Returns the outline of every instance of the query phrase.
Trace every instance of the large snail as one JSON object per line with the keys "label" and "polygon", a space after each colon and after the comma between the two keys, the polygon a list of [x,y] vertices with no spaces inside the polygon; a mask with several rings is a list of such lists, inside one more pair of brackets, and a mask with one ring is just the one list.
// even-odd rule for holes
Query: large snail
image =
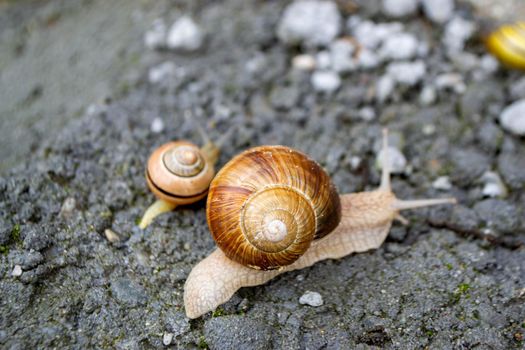
{"label": "large snail", "polygon": [[219,157],[220,147],[229,135],[232,129],[223,135],[216,143],[212,142],[203,129],[196,123],[196,127],[204,141],[204,145],[200,148],[189,141],[175,141],[164,144],[155,150],[148,159],[145,176],[148,186],[157,199],[145,212],[139,224],[140,228],[144,229],[152,222],[155,217],[163,213],[168,212],[180,205],[191,204],[205,197],[208,191],[209,185],[215,174],[214,167]]}
{"label": "large snail", "polygon": [[194,267],[186,281],[184,295],[186,313],[189,318],[196,318],[224,303],[241,287],[260,285],[282,273],[310,266],[321,260],[340,258],[354,252],[361,252],[377,248],[383,243],[394,219],[407,222],[398,212],[402,210],[447,203],[456,203],[454,198],[415,200],[408,201],[397,199],[391,190],[388,154],[387,133],[385,129],[383,137],[383,149],[385,156],[380,187],[376,191],[338,195],[329,177],[317,163],[298,151],[282,146],[266,146],[253,148],[242,153],[226,164],[211,183],[207,204],[207,217],[211,233],[219,248]]}
{"label": "large snail", "polygon": [[517,23],[504,25],[495,30],[487,37],[486,44],[489,51],[505,65],[511,68],[525,70],[525,22],[515,22]]}

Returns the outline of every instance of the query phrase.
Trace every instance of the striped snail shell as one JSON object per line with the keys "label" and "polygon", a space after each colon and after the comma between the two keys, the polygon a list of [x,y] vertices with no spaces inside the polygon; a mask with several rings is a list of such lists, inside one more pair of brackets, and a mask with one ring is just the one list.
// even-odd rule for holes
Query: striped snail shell
{"label": "striped snail shell", "polygon": [[504,64],[509,67],[518,69],[525,70],[525,22],[515,22],[517,23],[504,25],[500,27],[488,36],[486,43],[488,50]]}
{"label": "striped snail shell", "polygon": [[293,263],[308,249],[312,241],[328,234],[337,226],[341,219],[341,206],[339,196],[328,174],[315,162],[302,153],[284,146],[262,146],[245,151],[234,158],[222,168],[210,185],[207,207],[207,217],[210,231],[219,248],[231,259],[248,267],[265,270],[275,269]]}
{"label": "striped snail shell", "polygon": [[148,161],[146,172],[146,177],[148,185],[151,190],[158,198],[170,203],[178,205],[192,203],[202,198],[206,195],[209,184],[213,178],[214,174],[214,167],[207,158],[197,146],[187,141],[177,141],[164,144],[153,152]]}

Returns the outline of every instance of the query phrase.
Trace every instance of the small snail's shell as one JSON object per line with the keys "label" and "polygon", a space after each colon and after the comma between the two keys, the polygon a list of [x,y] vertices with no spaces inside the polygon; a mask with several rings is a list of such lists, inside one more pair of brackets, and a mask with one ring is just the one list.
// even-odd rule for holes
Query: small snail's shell
{"label": "small snail's shell", "polygon": [[170,203],[179,205],[192,203],[202,198],[206,195],[209,184],[213,178],[214,174],[214,168],[202,153],[198,147],[191,143],[186,141],[168,142],[155,150],[149,158],[146,173],[146,177],[148,185],[151,190],[157,197]]}
{"label": "small snail's shell", "polygon": [[488,36],[486,43],[487,47],[492,54],[498,58],[501,62],[510,67],[525,70],[525,22],[518,22],[511,25],[506,25],[502,26]]}
{"label": "small snail's shell", "polygon": [[289,265],[299,258],[308,248],[313,240],[330,233],[338,224],[341,218],[341,208],[339,196],[328,175],[317,163],[298,151],[282,146],[264,146],[251,149],[237,156],[224,166],[211,183],[207,204],[207,217],[211,233],[217,244],[229,258],[249,267],[267,270]]}

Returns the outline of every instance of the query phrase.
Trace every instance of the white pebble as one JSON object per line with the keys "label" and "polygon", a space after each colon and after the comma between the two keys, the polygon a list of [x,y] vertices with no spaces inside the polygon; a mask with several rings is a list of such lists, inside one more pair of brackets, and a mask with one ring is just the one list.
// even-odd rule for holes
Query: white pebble
{"label": "white pebble", "polygon": [[413,86],[420,82],[424,76],[426,72],[426,66],[424,62],[420,60],[412,62],[394,62],[388,65],[387,70],[387,74],[393,78],[398,83],[406,85]]}
{"label": "white pebble", "polygon": [[499,63],[496,58],[489,54],[486,54],[482,56],[480,61],[480,65],[483,70],[484,71],[489,74],[495,73],[499,68]]}
{"label": "white pebble", "polygon": [[120,236],[116,233],[110,229],[105,229],[104,232],[105,235],[107,240],[112,243],[116,243],[120,241]]}
{"label": "white pebble", "polygon": [[404,172],[407,165],[407,161],[404,155],[397,148],[393,146],[389,146],[387,150],[381,149],[377,156],[377,164],[380,169],[382,169],[384,160],[387,152],[388,152],[388,156],[390,164],[390,169],[391,173],[396,174]]}
{"label": "white pebble", "polygon": [[21,276],[23,272],[21,266],[19,265],[15,265],[11,273],[11,276],[16,277],[17,277]]}
{"label": "white pebble", "polygon": [[383,13],[388,16],[397,18],[406,16],[414,14],[417,10],[418,6],[418,0],[383,0],[382,3]]}
{"label": "white pebble", "polygon": [[429,106],[435,103],[437,96],[436,91],[434,87],[430,85],[426,85],[422,90],[419,97],[419,102],[424,106]]}
{"label": "white pebble", "polygon": [[354,44],[347,40],[341,39],[335,41],[330,45],[331,65],[332,69],[337,72],[343,73],[352,71],[356,69],[356,63],[353,56],[355,49]]}
{"label": "white pebble", "polygon": [[443,42],[450,52],[462,51],[464,47],[466,41],[475,33],[476,27],[474,23],[465,19],[461,17],[454,17],[451,21],[447,23],[444,33],[443,38]]}
{"label": "white pebble", "polygon": [[174,76],[176,71],[176,67],[173,62],[167,61],[149,69],[148,76],[148,81],[152,84],[156,84],[169,79],[169,78]]}
{"label": "white pebble", "polygon": [[165,346],[169,346],[172,342],[174,335],[173,333],[167,333],[167,332],[163,334],[163,343]]}
{"label": "white pebble", "polygon": [[384,102],[389,98],[393,91],[395,87],[395,82],[391,76],[387,75],[383,75],[376,83],[375,89],[376,91],[376,100],[379,102]]}
{"label": "white pebble", "polygon": [[330,68],[331,64],[331,55],[329,51],[324,50],[319,52],[316,55],[316,68],[320,70],[326,70]]}
{"label": "white pebble", "polygon": [[465,93],[466,86],[463,80],[463,75],[456,73],[446,73],[440,75],[435,78],[435,86],[439,89],[450,89],[459,94]]}
{"label": "white pebble", "polygon": [[376,114],[374,109],[371,107],[363,107],[363,108],[359,110],[358,115],[362,120],[367,121],[371,121],[375,119],[376,118]]}
{"label": "white pebble", "polygon": [[360,51],[358,58],[358,60],[359,66],[365,69],[369,69],[376,68],[381,62],[381,61],[379,57],[374,51],[364,48]]}
{"label": "white pebble", "polygon": [[390,36],[386,39],[381,47],[380,51],[380,55],[387,60],[405,60],[413,58],[416,55],[418,47],[418,41],[415,36],[409,33],[398,33]]}
{"label": "white pebble", "polygon": [[299,299],[299,303],[303,305],[307,305],[311,306],[316,307],[323,305],[323,299],[320,293],[310,291],[306,291]]}
{"label": "white pebble", "polygon": [[428,18],[434,22],[439,23],[444,23],[452,17],[454,10],[455,5],[453,0],[422,0],[423,10],[427,18]]}
{"label": "white pebble", "polygon": [[354,170],[358,169],[361,164],[362,161],[360,157],[356,156],[352,156],[350,159],[350,165],[352,170]]}
{"label": "white pebble", "polygon": [[442,176],[440,177],[439,177],[432,183],[432,187],[439,190],[447,191],[451,189],[452,187],[452,185],[448,176]]}
{"label": "white pebble", "polygon": [[522,99],[515,102],[505,108],[501,114],[499,120],[503,128],[508,131],[516,135],[525,135],[525,99]]}
{"label": "white pebble", "polygon": [[151,28],[145,33],[144,38],[144,42],[146,46],[151,49],[157,49],[162,48],[166,46],[166,36],[167,30],[165,24],[162,19],[156,19],[153,23]]}
{"label": "white pebble", "polygon": [[310,55],[306,54],[299,54],[301,55],[294,56],[292,60],[292,64],[293,68],[301,70],[310,71],[312,71],[316,66],[316,61],[314,57]]}
{"label": "white pebble", "polygon": [[173,24],[168,33],[166,41],[167,47],[174,50],[193,51],[198,50],[202,46],[204,39],[204,34],[197,24],[189,16],[184,16],[179,19]]}
{"label": "white pebble", "polygon": [[337,73],[332,71],[315,71],[311,77],[311,82],[315,90],[322,92],[331,93],[335,91],[340,87],[341,83],[341,79]]}
{"label": "white pebble", "polygon": [[384,23],[379,23],[377,24],[371,21],[362,21],[354,25],[351,29],[353,35],[360,44],[365,47],[370,49],[374,49],[378,47],[385,39],[394,34],[399,33],[403,30],[403,26],[400,22]]}
{"label": "white pebble", "polygon": [[482,192],[484,196],[491,197],[500,197],[502,198],[507,196],[508,192],[501,178],[497,172],[488,171],[483,174],[481,179],[484,185]]}
{"label": "white pebble", "polygon": [[292,44],[303,43],[314,46],[321,45],[328,45],[339,33],[341,29],[341,16],[335,3],[331,1],[307,0],[303,1],[295,1],[286,7],[278,25],[277,31],[277,35],[280,40],[287,44]]}
{"label": "white pebble", "polygon": [[165,127],[164,123],[162,119],[158,117],[154,118],[151,124],[151,126],[150,128],[153,133],[160,133],[163,131]]}

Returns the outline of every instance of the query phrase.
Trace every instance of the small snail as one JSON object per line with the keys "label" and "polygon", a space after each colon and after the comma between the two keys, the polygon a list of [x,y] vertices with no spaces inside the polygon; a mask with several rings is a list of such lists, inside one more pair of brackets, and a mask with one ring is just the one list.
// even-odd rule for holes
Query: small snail
{"label": "small snail", "polygon": [[218,160],[220,151],[220,146],[229,135],[232,129],[223,135],[216,143],[212,142],[202,128],[196,124],[197,129],[204,141],[204,145],[200,148],[189,141],[175,141],[166,143],[155,150],[149,157],[145,175],[148,186],[158,199],[145,212],[138,226],[142,229],[147,227],[157,215],[173,210],[176,206],[194,203],[206,196],[209,185],[215,174],[214,167]]}
{"label": "small snail", "polygon": [[[394,219],[408,223],[398,212],[402,210],[447,203],[456,203],[452,198],[399,201],[391,191],[390,181],[389,160],[385,159],[380,186],[376,191],[338,195],[329,177],[319,165],[302,153],[284,146],[263,146],[248,150],[233,158],[217,175],[211,184],[207,204],[207,216],[210,230],[219,248],[193,268],[185,283],[184,298],[186,313],[189,318],[196,318],[224,303],[241,287],[260,285],[282,273],[307,267],[321,260],[340,258],[354,252],[362,252],[379,247],[385,239]],[[383,135],[383,150],[388,150],[386,129]]]}
{"label": "small snail", "polygon": [[515,22],[517,23],[504,25],[500,27],[489,35],[486,41],[486,45],[489,51],[504,64],[509,67],[517,69],[525,70],[525,22]]}

